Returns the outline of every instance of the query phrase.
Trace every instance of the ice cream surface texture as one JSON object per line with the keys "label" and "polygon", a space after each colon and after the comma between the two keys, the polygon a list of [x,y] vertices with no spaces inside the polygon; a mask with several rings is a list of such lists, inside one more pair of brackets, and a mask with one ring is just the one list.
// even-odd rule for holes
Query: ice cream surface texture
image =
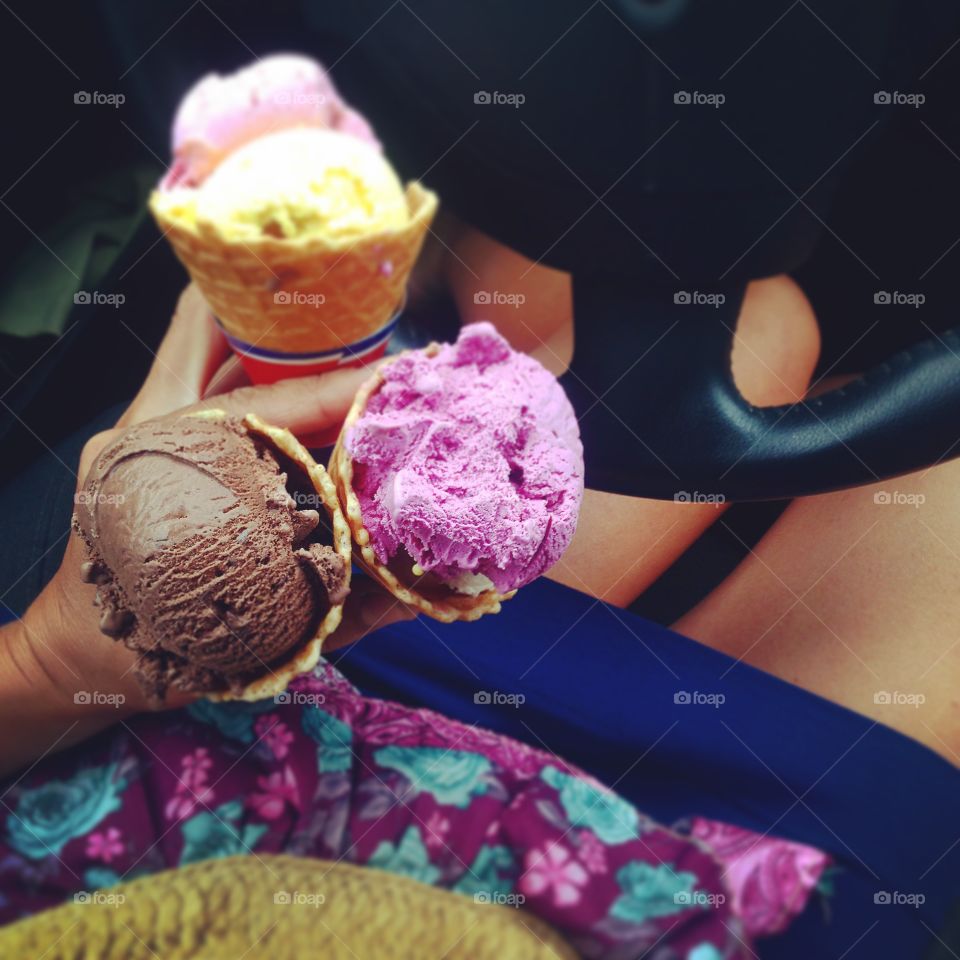
{"label": "ice cream surface texture", "polygon": [[129,429],[96,459],[78,495],[74,523],[88,550],[83,577],[97,584],[102,632],[119,639],[138,655],[136,673],[146,693],[161,701],[170,685],[191,692],[236,691],[268,672],[313,638],[331,603],[342,603],[347,591],[347,567],[335,550],[318,542],[319,512],[300,508],[286,486],[278,453],[235,418],[215,420],[187,416],[165,421],[148,422]]}
{"label": "ice cream surface texture", "polygon": [[344,103],[328,74],[320,64],[308,57],[294,54],[278,54],[265,57],[234,73],[226,75],[208,74],[196,83],[181,101],[174,120],[172,134],[173,164],[166,179],[167,185],[195,186],[201,183],[227,155],[258,137],[292,127],[309,127],[338,130],[379,146],[369,125],[361,115]]}
{"label": "ice cream surface texture", "polygon": [[394,170],[375,147],[349,134],[311,128],[294,128],[256,138],[228,156],[198,188],[174,188],[156,194],[158,209],[184,222],[202,224],[214,230],[225,240],[252,241],[265,236],[291,239],[321,237],[334,245],[377,232],[404,228],[410,216],[404,190]]}
{"label": "ice cream surface texture", "polygon": [[441,346],[432,356],[423,350],[403,354],[380,369],[383,381],[346,435],[345,448],[352,460],[354,490],[378,560],[384,565],[404,550],[415,563],[459,593],[474,594],[491,587],[503,594],[532,581],[557,561],[573,537],[583,493],[583,452],[574,411],[556,379],[533,358],[514,351],[489,322],[464,326],[456,343]]}

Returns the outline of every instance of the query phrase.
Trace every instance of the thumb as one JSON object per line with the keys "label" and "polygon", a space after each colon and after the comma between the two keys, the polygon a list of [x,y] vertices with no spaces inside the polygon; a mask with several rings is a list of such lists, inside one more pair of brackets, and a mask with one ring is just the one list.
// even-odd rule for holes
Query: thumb
{"label": "thumb", "polygon": [[254,413],[270,424],[286,428],[299,437],[340,425],[346,416],[361,385],[375,374],[375,366],[369,367],[334,371],[329,373],[280,381],[274,384],[242,387],[229,392],[210,397],[188,409],[195,410],[216,408],[240,417],[248,413]]}

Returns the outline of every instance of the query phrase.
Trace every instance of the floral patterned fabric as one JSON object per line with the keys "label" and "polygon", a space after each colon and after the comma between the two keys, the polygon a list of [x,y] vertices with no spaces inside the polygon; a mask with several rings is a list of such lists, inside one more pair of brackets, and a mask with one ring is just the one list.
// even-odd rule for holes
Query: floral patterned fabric
{"label": "floral patterned fabric", "polygon": [[818,885],[831,861],[824,853],[808,846],[757,834],[739,827],[695,817],[690,834],[705,843],[725,866],[725,879],[731,891],[733,908],[752,937],[782,932],[793,918],[803,910],[812,892]]}
{"label": "floral patterned fabric", "polygon": [[722,960],[749,956],[749,938],[781,929],[801,910],[828,860],[818,852],[698,818],[685,835],[652,822],[620,797],[555,756],[441,715],[359,695],[333,667],[325,663],[314,676],[301,678],[274,702],[214,704],[204,701],[178,713],[138,717],[59,757],[48,758],[6,789],[0,845],[0,919],[5,922],[62,901],[78,891],[106,886],[178,864],[248,852],[279,852],[344,860],[394,872],[474,898],[532,911],[551,923],[587,958],[635,957],[652,948],[672,960]]}

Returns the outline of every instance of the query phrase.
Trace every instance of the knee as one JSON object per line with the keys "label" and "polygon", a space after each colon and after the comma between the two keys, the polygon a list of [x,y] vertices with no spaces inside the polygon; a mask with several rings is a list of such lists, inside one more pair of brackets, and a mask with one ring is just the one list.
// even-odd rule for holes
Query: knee
{"label": "knee", "polygon": [[808,388],[819,357],[820,337],[815,314],[808,300],[793,280],[784,275],[750,282],[738,320],[732,358],[733,375],[738,388],[747,400],[757,406],[769,406],[795,402],[803,398]]}

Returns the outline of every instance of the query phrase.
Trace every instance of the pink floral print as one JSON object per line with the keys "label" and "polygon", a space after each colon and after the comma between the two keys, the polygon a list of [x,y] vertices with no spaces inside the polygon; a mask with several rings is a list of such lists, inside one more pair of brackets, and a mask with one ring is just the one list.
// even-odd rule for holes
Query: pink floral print
{"label": "pink floral print", "polygon": [[124,852],[124,846],[121,840],[122,834],[120,828],[110,827],[102,832],[95,832],[88,835],[85,854],[92,859],[101,860],[105,863],[109,863]]}
{"label": "pink floral print", "polygon": [[792,919],[802,911],[830,860],[823,852],[802,844],[757,834],[739,827],[697,817],[692,824],[692,835],[707,844],[725,868],[725,880],[731,892],[734,912],[740,916],[748,933],[753,936],[769,935],[783,931]]}
{"label": "pink floral print", "polygon": [[519,884],[521,890],[528,895],[538,896],[550,891],[554,905],[558,907],[572,906],[580,902],[581,896],[580,888],[586,886],[589,876],[583,866],[572,858],[569,850],[554,841],[549,841],[544,848],[531,850],[525,857],[525,873],[521,876]]}
{"label": "pink floral print", "polygon": [[297,810],[301,808],[297,779],[292,768],[288,765],[281,770],[264,777],[259,777],[257,781],[260,792],[253,794],[249,799],[249,806],[263,819],[269,821],[277,820],[284,814],[287,804]]}
{"label": "pink floral print", "polygon": [[255,724],[255,731],[257,738],[267,746],[277,760],[283,760],[288,756],[290,745],[294,742],[295,737],[288,727],[273,714],[267,714],[258,718]]}
{"label": "pink floral print", "polygon": [[183,756],[181,760],[181,770],[174,793],[169,799],[165,807],[165,816],[168,821],[175,821],[185,819],[193,814],[199,806],[209,804],[213,799],[213,790],[207,783],[213,761],[207,748],[201,747]]}

